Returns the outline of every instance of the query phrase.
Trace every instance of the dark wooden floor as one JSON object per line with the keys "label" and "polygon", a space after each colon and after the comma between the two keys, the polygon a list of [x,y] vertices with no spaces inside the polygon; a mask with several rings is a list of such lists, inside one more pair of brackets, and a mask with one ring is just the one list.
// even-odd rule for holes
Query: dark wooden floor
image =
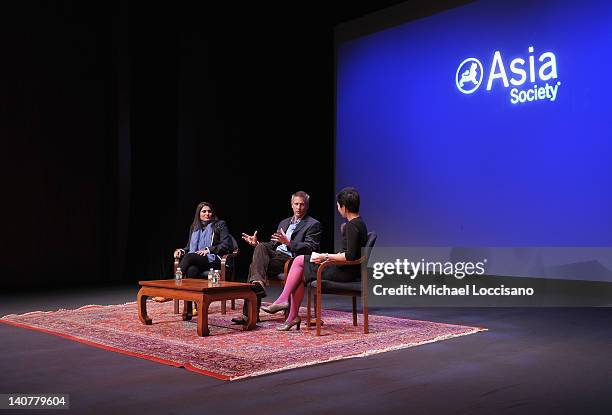
{"label": "dark wooden floor", "polygon": [[[508,309],[424,308],[415,309],[371,310],[376,313],[453,323],[486,326],[489,332],[367,357],[335,362],[234,382],[225,382],[180,369],[99,349],[50,335],[0,324],[0,393],[70,393],[72,411],[56,413],[99,414],[145,413],[152,414],[362,414],[377,413],[452,414],[611,414],[612,407],[612,308],[552,309]],[[108,304],[135,300],[136,287],[117,287],[33,294],[9,295],[5,293],[0,296],[0,315],[30,311],[77,307],[86,304]],[[340,309],[350,308],[350,302],[343,298],[332,299],[325,304]]]}

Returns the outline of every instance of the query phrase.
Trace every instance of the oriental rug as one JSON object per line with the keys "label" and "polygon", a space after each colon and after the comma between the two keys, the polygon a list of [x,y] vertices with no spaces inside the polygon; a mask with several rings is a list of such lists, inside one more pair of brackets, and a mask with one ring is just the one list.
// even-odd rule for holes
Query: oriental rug
{"label": "oriental rug", "polygon": [[[305,330],[305,320],[300,331],[278,332],[274,328],[283,321],[282,315],[261,315],[262,321],[254,331],[243,331],[241,326],[231,325],[230,318],[240,315],[241,301],[237,302],[236,311],[229,308],[226,315],[220,314],[220,302],[211,304],[209,314],[210,337],[197,337],[196,320],[182,321],[181,316],[173,313],[173,302],[157,303],[149,301],[147,305],[148,315],[154,320],[150,327],[139,323],[135,302],[117,305],[88,305],[75,310],[37,311],[19,315],[8,315],[1,318],[0,323],[41,331],[97,347],[178,367],[224,380],[235,380],[344,359],[361,357],[476,333],[487,329],[482,328],[390,317],[370,314],[370,334],[364,334],[360,313],[358,327],[353,326],[351,312],[327,310],[322,311],[323,328],[322,336],[316,336],[316,329]],[[303,308],[301,315],[307,314]]]}

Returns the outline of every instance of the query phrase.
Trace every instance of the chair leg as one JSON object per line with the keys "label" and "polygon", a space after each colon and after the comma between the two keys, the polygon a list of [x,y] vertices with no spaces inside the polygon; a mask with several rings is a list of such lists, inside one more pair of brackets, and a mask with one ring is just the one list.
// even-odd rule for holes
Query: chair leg
{"label": "chair leg", "polygon": [[[235,268],[236,264],[235,263],[235,259],[232,259],[233,263],[232,264],[231,281],[235,281]],[[236,308],[234,299],[232,299],[230,305],[232,310],[235,310]]]}
{"label": "chair leg", "polygon": [[312,293],[310,287],[308,287],[307,290],[307,322],[306,326],[307,330],[309,330],[311,325],[311,295]]}
{"label": "chair leg", "polygon": [[352,299],[352,305],[353,321],[353,325],[356,326],[357,326],[357,317],[356,296],[353,296]]}
{"label": "chair leg", "polygon": [[317,286],[316,307],[316,335],[319,336],[321,335],[321,296],[320,285]]}
{"label": "chair leg", "polygon": [[[177,258],[174,259],[173,270],[173,275],[176,275],[177,270],[179,263],[179,259]],[[175,299],[174,302],[174,314],[179,314],[179,300]]]}
{"label": "chair leg", "polygon": [[367,297],[367,293],[365,296],[362,296],[362,301],[364,325],[364,334],[368,334],[369,332],[369,321]]}
{"label": "chair leg", "polygon": [[[220,281],[225,282],[226,280],[226,265],[224,261],[223,260],[220,269]],[[226,313],[226,300],[221,300],[221,312],[224,316]]]}

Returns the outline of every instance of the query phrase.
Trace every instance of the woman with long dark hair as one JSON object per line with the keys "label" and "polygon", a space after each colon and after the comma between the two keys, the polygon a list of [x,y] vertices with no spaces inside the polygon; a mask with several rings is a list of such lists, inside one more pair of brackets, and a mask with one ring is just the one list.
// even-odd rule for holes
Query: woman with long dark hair
{"label": "woman with long dark hair", "polygon": [[[205,271],[211,268],[220,269],[220,257],[232,251],[233,247],[233,243],[226,222],[218,219],[211,203],[207,202],[201,202],[197,206],[192,223],[189,230],[189,236],[187,241],[187,245],[183,248],[179,248],[174,251],[174,258],[181,258],[179,266],[185,278],[197,278]],[[158,302],[168,301],[169,299],[162,297],[155,297],[154,300]]]}
{"label": "woman with long dark hair", "polygon": [[232,251],[233,245],[226,222],[218,219],[211,203],[207,202],[201,202],[197,207],[194,216],[194,218],[189,230],[189,236],[187,244],[184,248],[176,249],[174,253],[174,258],[182,258],[179,265],[185,277],[190,278],[197,277],[205,271],[211,268],[219,269],[220,265],[220,257]]}

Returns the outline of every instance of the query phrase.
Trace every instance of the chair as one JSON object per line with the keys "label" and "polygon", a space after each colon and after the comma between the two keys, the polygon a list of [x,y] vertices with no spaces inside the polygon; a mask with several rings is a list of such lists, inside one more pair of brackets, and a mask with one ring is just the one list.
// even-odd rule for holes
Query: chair
{"label": "chair", "polygon": [[[232,252],[222,256],[220,268],[221,273],[220,277],[220,281],[226,281],[229,275],[231,281],[235,281],[235,258],[239,252],[239,248],[237,242],[234,237],[230,235],[232,242]],[[174,313],[179,314],[179,300],[174,299]],[[179,258],[175,258],[173,269],[173,274],[175,274],[179,264]],[[221,306],[222,314],[226,314],[226,301],[222,299]],[[210,270],[205,270],[199,275],[207,279]],[[231,308],[235,310],[235,301],[231,299]]]}
{"label": "chair", "polygon": [[283,272],[275,276],[272,276],[268,275],[267,281],[268,285],[279,285],[280,287],[284,287],[285,283],[286,277],[288,274],[291,265],[294,259],[295,258],[290,258],[286,260],[284,264],[284,268]]}
{"label": "chair", "polygon": [[[352,261],[329,261],[320,265],[317,272],[317,280],[312,282],[308,285],[307,300],[307,328],[311,327],[311,315],[312,293],[316,288],[316,335],[320,337],[321,331],[321,298],[322,294],[330,294],[348,296],[352,297],[353,326],[357,326],[357,310],[356,297],[362,297],[362,308],[364,323],[364,334],[369,333],[368,318],[368,308],[367,304],[368,286],[367,264],[371,250],[375,243],[378,235],[374,232],[369,232],[364,251],[364,255],[359,259]],[[332,265],[361,265],[361,281],[347,282],[340,282],[325,280],[322,279],[323,270]]]}

